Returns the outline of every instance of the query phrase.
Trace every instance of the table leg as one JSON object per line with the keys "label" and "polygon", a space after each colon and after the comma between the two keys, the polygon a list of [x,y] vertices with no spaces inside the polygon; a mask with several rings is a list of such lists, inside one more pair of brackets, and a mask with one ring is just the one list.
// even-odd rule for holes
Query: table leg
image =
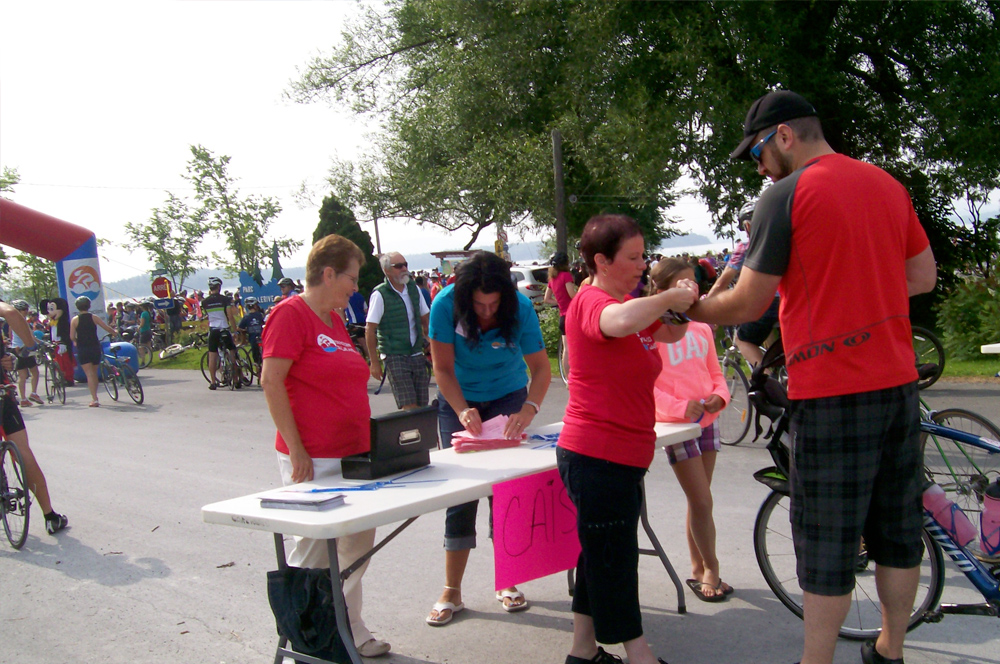
{"label": "table leg", "polygon": [[665,569],[673,582],[678,596],[678,614],[686,614],[686,607],[685,596],[682,584],[653,530],[648,519],[644,479],[641,483],[642,499],[640,517],[643,529],[652,544],[653,549],[640,549],[641,554],[658,556]]}

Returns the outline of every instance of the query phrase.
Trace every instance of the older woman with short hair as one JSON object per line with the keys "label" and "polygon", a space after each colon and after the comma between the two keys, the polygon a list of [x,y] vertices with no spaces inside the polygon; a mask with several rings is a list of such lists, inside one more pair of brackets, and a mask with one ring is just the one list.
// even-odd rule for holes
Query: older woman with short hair
{"label": "older woman with short hair", "polygon": [[[342,310],[357,287],[360,268],[366,257],[352,241],[337,235],[329,235],[316,242],[307,259],[305,288],[301,296],[288,298],[272,308],[263,335],[263,364],[261,381],[270,413],[277,429],[276,445],[279,468],[284,485],[339,475],[342,457],[370,451],[370,408],[367,389],[369,371],[367,363],[354,347],[338,310]],[[362,598],[361,578],[367,567],[367,562],[342,583],[352,631],[359,653],[367,658],[387,654],[391,645],[374,637],[361,618]],[[326,541],[295,537],[286,559],[290,566],[316,568],[329,567]],[[340,568],[347,568],[374,546],[375,529],[336,539]]]}
{"label": "older woman with short hair", "polygon": [[[504,434],[508,438],[518,437],[530,424],[537,413],[551,381],[551,371],[538,320],[530,300],[516,290],[506,261],[493,254],[477,252],[457,267],[455,283],[442,289],[432,302],[429,331],[435,375],[439,389],[439,436],[443,447],[450,447],[453,434],[463,430],[479,435],[483,422],[499,415],[509,415]],[[461,585],[470,551],[476,544],[475,524],[478,505],[477,501],[447,509],[445,530],[445,586],[441,596],[425,620],[430,626],[444,626],[463,608]],[[525,610],[528,605],[523,593],[513,587],[498,591],[496,598],[507,612]]]}
{"label": "older woman with short hair", "polygon": [[583,229],[580,251],[593,278],[591,286],[583,286],[574,298],[567,313],[566,330],[570,362],[569,399],[557,448],[558,469],[576,510],[581,549],[573,598],[574,638],[566,664],[621,662],[620,658],[604,651],[597,643],[623,643],[631,664],[658,664],[643,633],[638,596],[638,525],[642,497],[641,483],[655,452],[654,384],[662,365],[656,342],[674,342],[683,337],[687,325],[663,325],[659,319],[669,311],[682,312],[697,298],[697,285],[689,281],[649,297],[628,299],[646,269],[644,240],[637,222],[622,214],[593,217]]}

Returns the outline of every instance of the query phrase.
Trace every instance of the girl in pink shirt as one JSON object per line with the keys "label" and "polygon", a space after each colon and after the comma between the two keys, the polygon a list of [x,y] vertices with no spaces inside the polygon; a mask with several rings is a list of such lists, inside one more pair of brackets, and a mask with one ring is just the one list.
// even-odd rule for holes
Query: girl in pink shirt
{"label": "girl in pink shirt", "polygon": [[[716,553],[716,531],[712,513],[713,504],[710,486],[717,454],[721,448],[717,417],[730,400],[717,355],[712,329],[704,323],[691,322],[684,337],[677,342],[657,344],[663,367],[654,384],[656,420],[664,422],[696,422],[702,426],[701,438],[665,447],[669,462],[687,498],[688,503],[686,532],[692,564],[692,578],[686,582],[698,598],[708,602],[723,601],[734,590],[727,584],[723,583],[719,575],[719,563]],[[657,292],[671,288],[681,279],[694,279],[694,271],[688,263],[676,258],[668,258],[658,262],[651,272],[651,280]]]}

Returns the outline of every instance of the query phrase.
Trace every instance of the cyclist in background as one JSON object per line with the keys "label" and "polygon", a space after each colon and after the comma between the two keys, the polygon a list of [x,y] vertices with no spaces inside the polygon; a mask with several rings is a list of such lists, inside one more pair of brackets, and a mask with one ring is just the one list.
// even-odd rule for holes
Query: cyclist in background
{"label": "cyclist in background", "polygon": [[[30,447],[25,426],[19,410],[16,398],[4,390],[0,395],[2,401],[0,427],[4,435],[21,453],[27,485],[43,512],[47,532],[53,535],[67,526],[68,518],[55,512],[52,507],[45,477]],[[13,306],[0,301],[0,317],[9,325],[12,337],[20,338],[23,344],[22,352],[31,352],[37,348],[37,342],[24,318]],[[10,370],[13,365],[12,357],[6,353],[2,338],[0,338],[0,363],[4,370]],[[0,372],[0,381],[5,381],[5,372]],[[33,345],[27,347],[29,340]]]}
{"label": "cyclist in background", "polygon": [[[208,350],[210,378],[209,390],[216,390],[219,385],[216,376],[219,363],[219,348],[221,344],[229,356],[234,367],[237,361],[231,330],[235,325],[236,310],[230,297],[221,293],[222,281],[218,276],[208,278],[209,296],[202,301],[201,306],[208,319],[209,325]],[[236,382],[234,386],[237,390],[242,387],[238,376],[234,376]]]}
{"label": "cyclist in background", "polygon": [[247,297],[244,303],[247,311],[239,323],[239,329],[245,334],[250,345],[253,358],[258,365],[262,364],[262,356],[260,344],[264,323],[264,316],[256,298],[254,297]]}
{"label": "cyclist in background", "polygon": [[[15,334],[10,335],[11,346],[17,359],[15,368],[18,374],[18,384],[21,396],[20,407],[31,407],[32,402],[42,405],[43,401],[37,393],[37,388],[39,380],[39,372],[36,359],[34,354],[25,350],[25,343]],[[11,303],[16,311],[27,319],[29,308],[28,302],[22,300],[16,300]],[[31,390],[30,395],[26,389],[29,372],[31,376]]]}

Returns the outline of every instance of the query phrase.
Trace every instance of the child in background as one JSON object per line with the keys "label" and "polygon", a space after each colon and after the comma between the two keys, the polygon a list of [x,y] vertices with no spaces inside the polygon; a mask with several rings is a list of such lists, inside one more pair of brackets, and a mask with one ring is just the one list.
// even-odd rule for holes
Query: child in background
{"label": "child in background", "polygon": [[[716,552],[716,530],[712,514],[713,504],[710,487],[717,453],[721,448],[717,417],[731,398],[725,383],[716,351],[713,330],[705,323],[690,322],[685,337],[677,342],[657,344],[663,363],[663,369],[654,386],[657,422],[696,422],[703,428],[700,438],[665,447],[669,462],[687,498],[688,504],[686,530],[692,566],[692,576],[686,583],[699,599],[708,602],[724,601],[734,590],[721,580]],[[689,263],[677,258],[667,258],[658,262],[651,271],[650,278],[656,292],[669,289],[682,279],[694,280],[694,270]]]}

